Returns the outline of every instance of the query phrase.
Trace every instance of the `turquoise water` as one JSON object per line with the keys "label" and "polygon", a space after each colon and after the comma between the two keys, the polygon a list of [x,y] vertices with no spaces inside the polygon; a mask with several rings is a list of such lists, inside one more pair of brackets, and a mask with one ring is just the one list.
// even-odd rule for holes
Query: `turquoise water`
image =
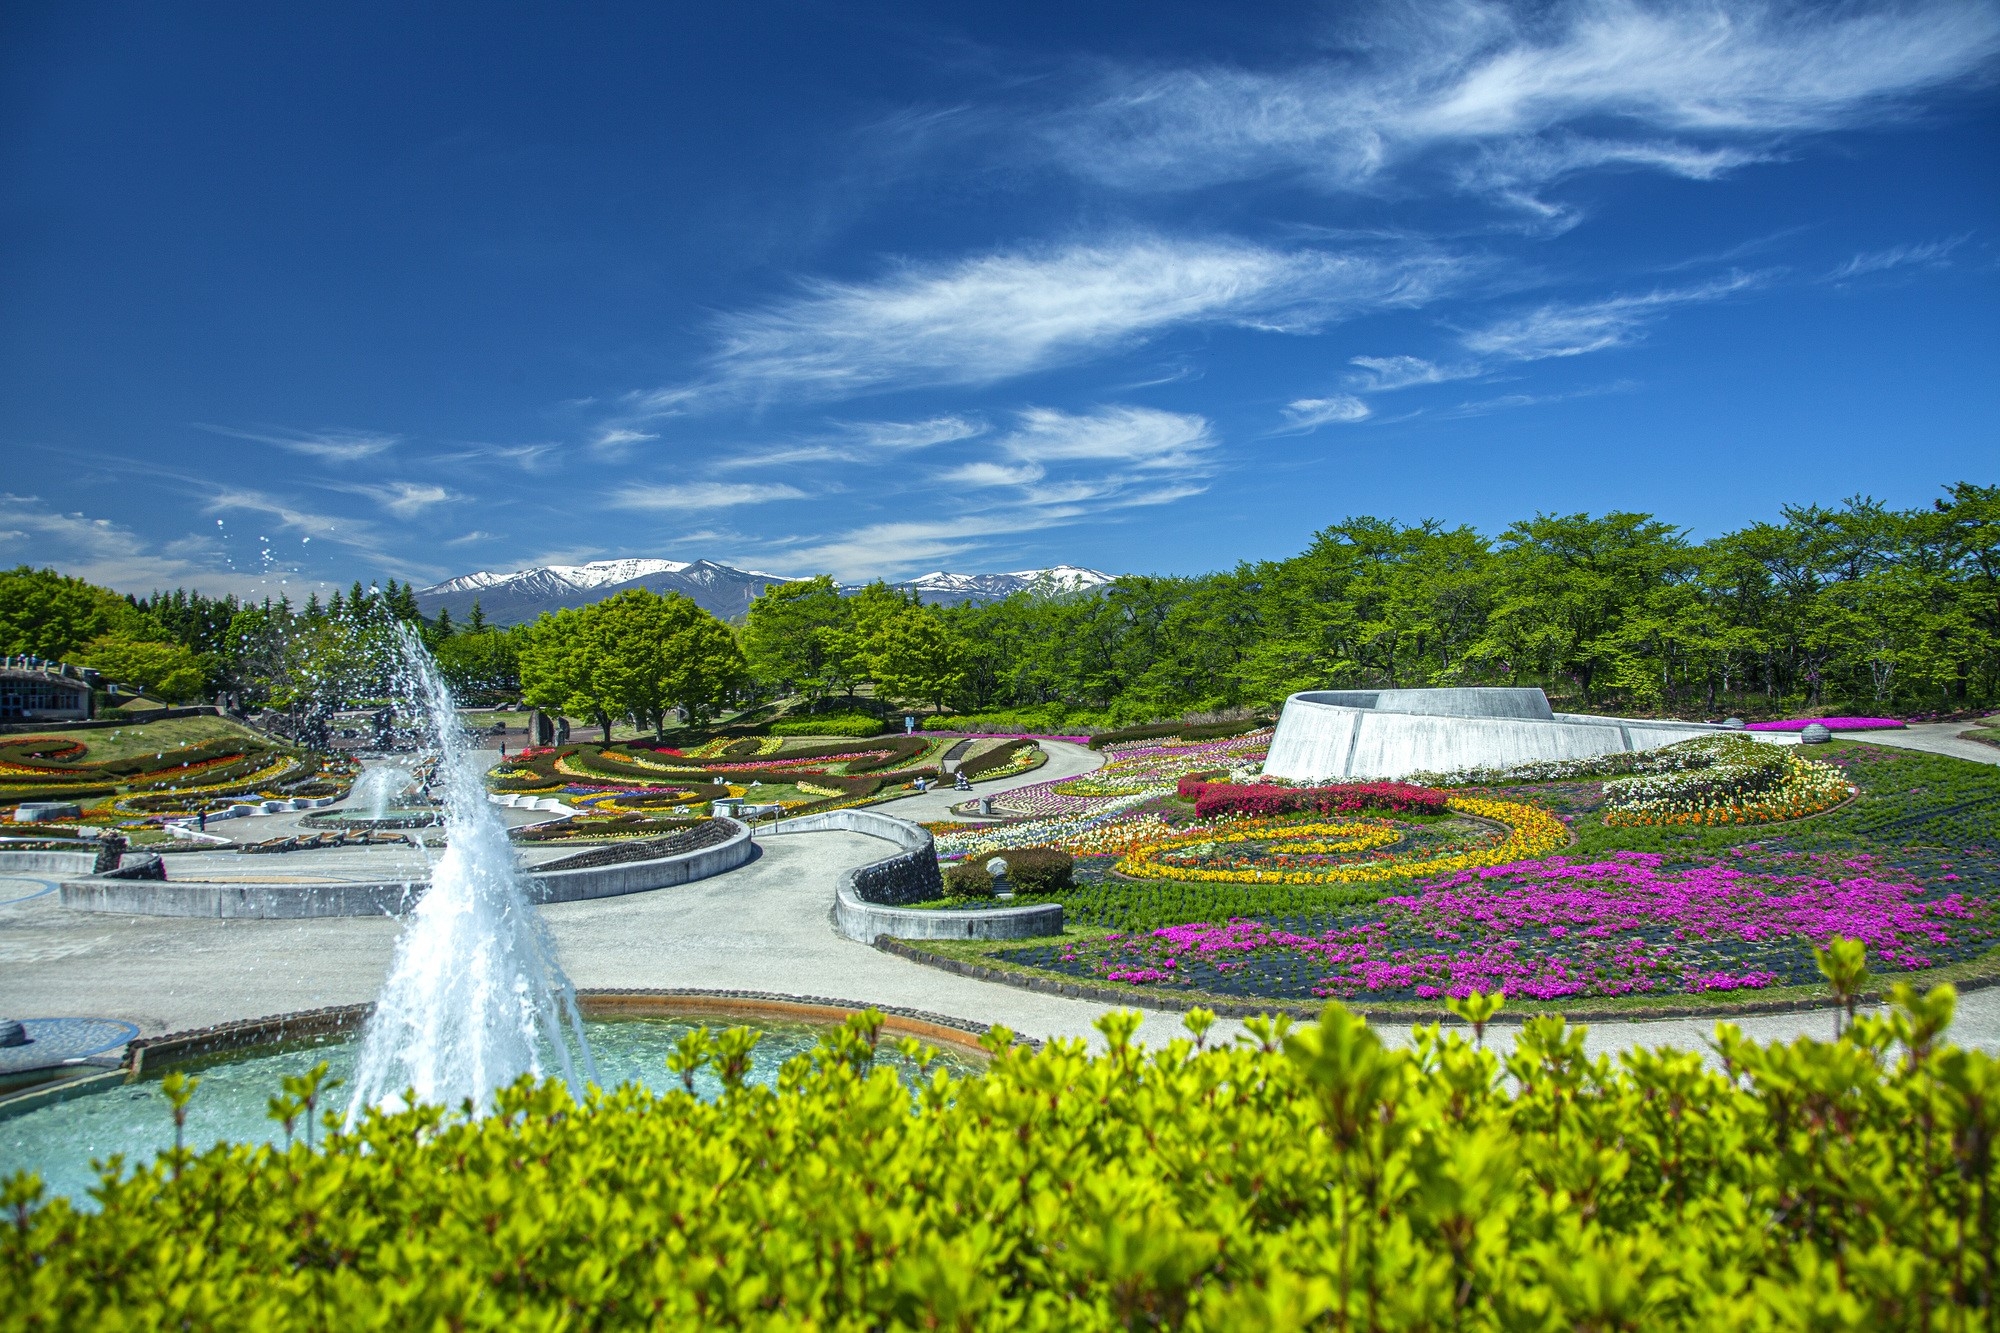
{"label": "turquoise water", "polygon": [[[67,1195],[81,1207],[95,1206],[86,1194],[99,1180],[90,1162],[123,1153],[129,1168],[173,1147],[172,1111],[159,1087],[162,1072],[0,1121],[0,1179],[22,1169],[39,1172],[49,1195]],[[186,1144],[201,1151],[219,1142],[282,1142],[283,1128],[266,1116],[268,1099],[281,1093],[284,1076],[302,1074],[323,1059],[342,1084],[323,1097],[322,1106],[345,1110],[358,1044],[346,1036],[181,1064],[174,1068],[201,1079],[187,1110]],[[633,1018],[587,1021],[586,1027],[602,1087],[632,1082],[660,1092],[681,1087],[679,1077],[666,1071],[665,1058],[684,1034],[701,1024],[677,1019]],[[785,1060],[815,1045],[822,1030],[805,1024],[758,1024],[764,1035],[754,1050],[750,1082],[771,1085]],[[884,1038],[878,1059],[911,1078],[915,1069]],[[698,1095],[712,1098],[721,1092],[720,1080],[706,1070],[695,1083]],[[954,1073],[971,1072],[964,1059],[947,1054],[943,1059]],[[716,1019],[705,1024],[716,1031],[732,1024]]]}

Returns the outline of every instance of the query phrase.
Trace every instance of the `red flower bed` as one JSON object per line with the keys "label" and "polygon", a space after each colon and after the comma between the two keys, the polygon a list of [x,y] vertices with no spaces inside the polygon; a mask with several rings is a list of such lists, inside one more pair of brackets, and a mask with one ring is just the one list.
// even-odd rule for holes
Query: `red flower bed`
{"label": "red flower bed", "polygon": [[1326,814],[1377,810],[1405,813],[1443,813],[1447,798],[1443,792],[1399,782],[1383,782],[1295,788],[1264,784],[1207,783],[1182,779],[1181,794],[1195,798],[1197,817],[1227,814],[1264,817],[1307,811]]}

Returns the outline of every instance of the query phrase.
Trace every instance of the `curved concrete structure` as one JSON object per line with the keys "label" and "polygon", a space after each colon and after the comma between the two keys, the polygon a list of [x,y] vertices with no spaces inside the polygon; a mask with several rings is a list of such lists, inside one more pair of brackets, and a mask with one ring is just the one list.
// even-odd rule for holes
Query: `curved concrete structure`
{"label": "curved concrete structure", "polygon": [[1708,724],[1554,713],[1540,688],[1458,688],[1409,690],[1301,692],[1287,698],[1263,770],[1270,776],[1303,781],[1395,779],[1414,773],[1505,767],[1533,761],[1584,758],[1624,751],[1646,750],[1726,729]]}
{"label": "curved concrete structure", "polygon": [[1064,916],[1060,903],[964,910],[921,910],[899,905],[940,898],[944,892],[931,834],[916,823],[863,810],[840,810],[783,821],[768,831],[772,834],[842,831],[859,833],[893,842],[901,851],[842,873],[835,887],[834,923],[841,936],[869,944],[881,936],[909,939],[1010,939],[1062,934]]}
{"label": "curved concrete structure", "polygon": [[[423,879],[312,884],[181,881],[124,878],[117,871],[61,884],[61,905],[71,910],[154,916],[289,919],[353,916],[398,915],[410,910],[428,885]],[[739,823],[724,842],[664,858],[529,874],[528,897],[538,905],[620,896],[688,883],[735,869],[757,854],[749,829]]]}

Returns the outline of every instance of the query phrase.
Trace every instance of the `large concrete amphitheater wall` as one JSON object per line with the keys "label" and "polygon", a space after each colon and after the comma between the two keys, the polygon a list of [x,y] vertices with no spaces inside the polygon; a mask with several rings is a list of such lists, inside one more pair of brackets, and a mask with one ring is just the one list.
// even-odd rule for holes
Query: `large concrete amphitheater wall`
{"label": "large concrete amphitheater wall", "polygon": [[1534,761],[1581,758],[1657,747],[1722,730],[1706,724],[1554,713],[1539,689],[1452,689],[1428,690],[1301,692],[1287,699],[1263,770],[1270,775],[1293,780],[1396,779],[1418,772],[1506,766]]}

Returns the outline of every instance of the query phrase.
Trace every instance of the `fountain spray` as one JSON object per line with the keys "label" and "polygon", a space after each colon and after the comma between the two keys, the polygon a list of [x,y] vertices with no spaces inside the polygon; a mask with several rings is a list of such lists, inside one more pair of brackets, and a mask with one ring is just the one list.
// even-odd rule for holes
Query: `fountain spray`
{"label": "fountain spray", "polygon": [[369,1106],[399,1109],[411,1094],[417,1101],[454,1106],[469,1100],[478,1115],[491,1108],[493,1093],[524,1074],[560,1076],[578,1096],[596,1074],[571,983],[561,969],[547,925],[529,900],[503,821],[489,800],[449,689],[427,651],[405,625],[395,627],[406,694],[421,707],[425,743],[433,750],[444,812],[447,846],[399,939],[377,1006],[364,1031],[347,1120],[352,1125]]}

